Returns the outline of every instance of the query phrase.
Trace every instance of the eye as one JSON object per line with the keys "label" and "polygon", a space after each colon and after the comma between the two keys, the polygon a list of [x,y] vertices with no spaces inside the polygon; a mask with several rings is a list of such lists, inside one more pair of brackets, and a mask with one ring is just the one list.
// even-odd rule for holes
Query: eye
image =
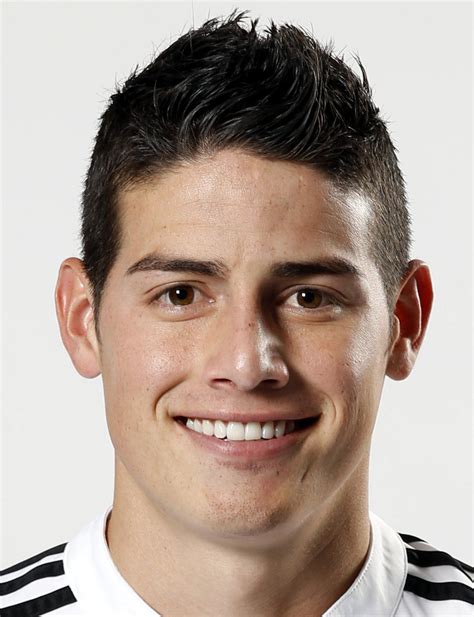
{"label": "eye", "polygon": [[311,310],[336,306],[340,306],[340,304],[335,297],[328,293],[316,288],[301,288],[291,295],[289,298],[291,305],[297,308],[302,308]]}
{"label": "eye", "polygon": [[300,289],[296,294],[297,301],[299,305],[305,308],[318,308],[323,301],[323,295],[320,291],[313,289]]}
{"label": "eye", "polygon": [[168,301],[163,303],[178,306],[187,306],[193,303],[196,294],[193,285],[177,285],[169,288],[160,293],[154,300],[157,302],[167,297]]}

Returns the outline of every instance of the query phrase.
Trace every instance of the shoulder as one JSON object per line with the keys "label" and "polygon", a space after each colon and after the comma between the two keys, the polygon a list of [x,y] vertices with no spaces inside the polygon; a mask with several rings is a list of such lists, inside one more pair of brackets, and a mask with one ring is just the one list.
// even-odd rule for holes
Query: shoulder
{"label": "shoulder", "polygon": [[64,567],[64,555],[67,543],[63,543],[42,552],[0,571],[0,603],[2,617],[13,617],[25,615],[39,615],[46,614],[59,615],[73,614],[72,608],[77,601],[67,582]]}
{"label": "shoulder", "polygon": [[419,537],[403,533],[399,533],[407,557],[407,573],[400,608],[399,615],[472,615],[472,606],[474,602],[473,575],[474,571],[473,567],[455,558],[448,553],[437,548]]}

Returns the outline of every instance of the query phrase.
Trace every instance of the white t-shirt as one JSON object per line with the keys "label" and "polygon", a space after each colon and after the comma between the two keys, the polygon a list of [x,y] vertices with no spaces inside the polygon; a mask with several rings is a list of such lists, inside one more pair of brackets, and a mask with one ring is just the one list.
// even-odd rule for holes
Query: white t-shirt
{"label": "white t-shirt", "polygon": [[[474,594],[472,579],[473,568],[436,549],[424,541],[414,537],[397,533],[376,515],[370,512],[371,530],[371,542],[367,559],[352,586],[324,613],[323,617],[373,617],[473,616]],[[69,542],[50,549],[0,572],[1,617],[31,617],[44,614],[55,616],[72,615],[94,617],[129,615],[155,617],[159,616],[134,590],[120,574],[111,558],[105,536],[106,525],[109,509],[85,527]],[[191,607],[188,613],[181,617],[197,617]]]}

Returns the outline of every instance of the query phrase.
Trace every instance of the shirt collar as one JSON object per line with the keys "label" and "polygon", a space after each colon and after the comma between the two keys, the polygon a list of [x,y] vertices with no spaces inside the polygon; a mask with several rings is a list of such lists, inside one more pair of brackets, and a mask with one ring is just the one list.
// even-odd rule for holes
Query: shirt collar
{"label": "shirt collar", "polygon": [[369,552],[360,572],[350,588],[325,612],[322,617],[368,617],[374,615],[392,617],[395,613],[401,599],[407,572],[407,560],[406,553],[399,535],[374,513],[370,512],[371,536]]}
{"label": "shirt collar", "polygon": [[[67,544],[65,554],[65,570],[72,591],[86,613],[99,614],[104,616],[133,615],[140,615],[144,617],[161,617],[135,591],[120,574],[111,557],[105,536],[107,520],[113,507],[109,507],[106,511],[85,527]],[[371,535],[369,552],[360,572],[350,588],[325,612],[322,617],[354,617],[380,615],[390,617],[394,615],[401,598],[407,573],[407,563],[406,554],[400,536],[377,516],[370,511]]]}
{"label": "shirt collar", "polygon": [[65,572],[68,578],[70,586],[82,610],[87,614],[109,617],[123,615],[139,615],[145,617],[161,617],[137,593],[122,576],[112,560],[106,540],[106,529],[107,519],[113,507],[109,507],[106,511],[85,527],[67,544],[65,551]]}

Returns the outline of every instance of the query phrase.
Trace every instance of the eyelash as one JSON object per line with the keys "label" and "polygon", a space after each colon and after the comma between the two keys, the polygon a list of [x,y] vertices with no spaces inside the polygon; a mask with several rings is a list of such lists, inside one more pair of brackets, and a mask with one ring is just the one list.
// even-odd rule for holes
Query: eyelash
{"label": "eyelash", "polygon": [[[334,295],[330,293],[313,286],[302,286],[295,290],[288,296],[287,300],[302,291],[310,291],[320,293],[326,302],[322,307],[309,308],[300,305],[292,308],[299,310],[314,312],[318,310],[323,310],[328,308],[341,307],[343,303]],[[152,303],[159,304],[161,299],[172,291],[181,288],[191,288],[193,291],[203,295],[199,289],[193,285],[188,283],[184,283],[182,284],[175,284],[162,290],[152,298]],[[190,305],[182,305],[182,306],[173,304],[170,302],[164,304],[167,305],[167,310],[173,311],[190,310],[195,306],[194,298]]]}

